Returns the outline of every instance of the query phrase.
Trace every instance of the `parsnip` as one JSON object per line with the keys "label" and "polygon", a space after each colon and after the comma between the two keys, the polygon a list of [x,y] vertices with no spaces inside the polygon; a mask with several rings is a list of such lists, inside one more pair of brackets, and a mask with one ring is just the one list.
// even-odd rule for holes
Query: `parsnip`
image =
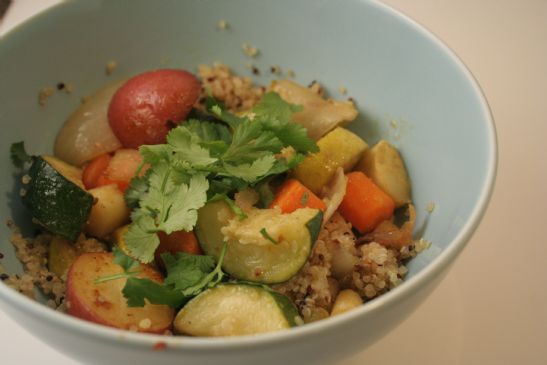
{"label": "parsnip", "polygon": [[386,193],[393,199],[397,208],[409,202],[411,198],[410,195],[411,190],[409,177],[403,161],[398,150],[385,140],[381,140],[374,146],[366,151],[355,169],[361,171],[370,178]]}

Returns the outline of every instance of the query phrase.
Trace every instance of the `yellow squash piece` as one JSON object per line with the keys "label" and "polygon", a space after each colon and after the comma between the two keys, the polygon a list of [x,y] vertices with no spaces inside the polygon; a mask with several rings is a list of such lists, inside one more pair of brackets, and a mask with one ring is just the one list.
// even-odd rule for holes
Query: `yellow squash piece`
{"label": "yellow squash piece", "polygon": [[49,246],[48,261],[48,269],[55,274],[60,277],[64,276],[70,266],[78,256],[78,252],[72,243],[66,239],[58,236],[54,236]]}
{"label": "yellow squash piece", "polygon": [[302,163],[294,169],[293,176],[301,182],[316,194],[320,194],[322,188],[327,185],[335,174],[338,167],[342,167],[346,173],[350,171],[361,158],[364,152],[368,147],[367,143],[355,134],[344,128],[338,127],[321,138],[317,143],[320,151],[314,154],[308,155]]}
{"label": "yellow squash piece", "polygon": [[365,152],[356,169],[363,172],[370,178],[386,193],[393,199],[397,207],[399,207],[411,201],[410,193],[411,194],[410,180],[406,169],[404,163],[398,150],[385,140],[381,140],[373,147]]}

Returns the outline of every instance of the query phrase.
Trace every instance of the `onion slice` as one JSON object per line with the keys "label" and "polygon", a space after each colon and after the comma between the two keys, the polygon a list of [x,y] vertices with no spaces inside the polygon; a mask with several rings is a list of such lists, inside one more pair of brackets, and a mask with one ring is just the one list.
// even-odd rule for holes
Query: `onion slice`
{"label": "onion slice", "polygon": [[309,138],[317,140],[336,127],[345,125],[352,121],[356,118],[358,113],[352,101],[341,101],[330,99],[324,99],[318,94],[312,90],[289,80],[274,80],[271,85],[271,90],[279,94],[282,99],[289,103],[303,106],[303,110],[292,115],[293,121],[299,123],[307,129]]}
{"label": "onion slice", "polygon": [[58,133],[54,147],[54,152],[55,156],[66,162],[75,166],[79,166],[99,155],[114,151],[121,147],[121,144],[112,131],[108,122],[107,112],[110,101],[113,95],[124,82],[123,80],[111,84],[91,95],[68,119]]}
{"label": "onion slice", "polygon": [[323,216],[323,223],[329,221],[332,216],[337,210],[343,199],[346,193],[347,178],[342,167],[338,167],[333,178],[331,180],[329,184],[326,188],[326,192],[323,196],[323,200],[327,206]]}

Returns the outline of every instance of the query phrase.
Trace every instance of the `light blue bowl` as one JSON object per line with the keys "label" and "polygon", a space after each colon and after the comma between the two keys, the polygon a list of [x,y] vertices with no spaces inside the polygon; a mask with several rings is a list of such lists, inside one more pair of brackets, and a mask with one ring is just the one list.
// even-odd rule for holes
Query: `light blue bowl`
{"label": "light blue bowl", "polygon": [[[115,78],[127,77],[144,70],[166,67],[178,67],[195,70],[196,64],[223,61],[240,74],[250,74],[240,45],[245,42],[258,47],[261,55],[253,62],[267,75],[271,64],[294,70],[298,81],[304,84],[319,79],[336,98],[338,86],[344,86],[357,102],[362,116],[351,127],[373,144],[379,137],[387,138],[400,148],[410,172],[418,215],[418,227],[425,227],[424,235],[435,246],[410,263],[407,281],[398,288],[350,313],[288,331],[259,336],[228,339],[168,338],[123,332],[85,322],[53,311],[28,299],[0,283],[0,303],[5,311],[42,340],[77,359],[94,363],[166,364],[170,363],[231,364],[328,363],[362,349],[395,327],[431,292],[460,252],[481,220],[493,188],[496,166],[496,142],[494,125],[486,101],[469,71],[447,47],[412,20],[377,2],[360,0],[334,1],[301,0],[254,1],[248,0],[214,1],[195,0],[154,2],[140,1],[73,1],[55,7],[23,24],[0,39],[0,122],[4,131],[0,136],[3,149],[1,187],[5,198],[0,213],[2,221],[14,217],[19,223],[28,218],[20,204],[8,152],[10,143],[24,139],[31,153],[50,152],[56,133],[67,116],[78,106],[80,99]],[[73,94],[56,93],[42,108],[37,103],[38,89],[61,81],[75,86]],[[6,255],[0,262],[10,273],[21,269],[8,242],[9,230],[1,228],[0,252]],[[113,76],[107,77],[103,69],[108,60],[116,60],[119,65]],[[216,30],[216,24],[222,18],[232,25],[228,31]],[[157,341],[166,342],[167,350],[159,352],[152,350]],[[434,201],[436,208],[426,221],[426,205]],[[268,84],[270,76],[260,76],[256,81]]]}

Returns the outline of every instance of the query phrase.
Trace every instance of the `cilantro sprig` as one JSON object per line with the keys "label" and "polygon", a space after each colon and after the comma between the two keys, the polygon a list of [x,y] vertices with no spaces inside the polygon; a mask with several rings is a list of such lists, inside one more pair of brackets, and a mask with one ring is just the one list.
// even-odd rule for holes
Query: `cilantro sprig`
{"label": "cilantro sprig", "polygon": [[133,277],[142,272],[136,268],[140,267],[140,263],[128,256],[120,249],[116,246],[114,246],[112,251],[113,255],[113,263],[114,263],[122,267],[123,271],[122,273],[104,276],[100,277],[95,280],[95,284],[98,284],[114,280]]}
{"label": "cilantro sprig", "polygon": [[167,305],[175,309],[179,308],[192,298],[207,289],[213,287],[222,281],[225,275],[221,268],[227,248],[225,243],[216,264],[214,257],[202,255],[193,255],[181,252],[174,255],[167,253],[162,254],[162,258],[164,262],[167,272],[167,276],[162,284],[143,278],[129,277],[122,292],[130,307],[137,307],[145,305],[145,300],[153,304],[160,304]]}
{"label": "cilantro sprig", "polygon": [[[145,163],[150,166],[145,176],[134,178],[126,192],[126,200],[133,209],[132,222],[124,238],[132,256],[145,263],[152,261],[155,251],[159,244],[158,232],[170,233],[181,230],[191,231],[197,220],[197,210],[211,200],[220,196],[229,201],[234,192],[259,185],[270,176],[281,174],[296,166],[303,160],[306,153],[319,151],[317,145],[308,136],[305,128],[291,121],[292,114],[301,110],[300,106],[288,104],[277,93],[266,93],[252,111],[249,117],[236,116],[226,111],[222,104],[209,97],[206,108],[215,120],[201,120],[191,119],[170,131],[166,144],[141,146],[139,150]],[[288,155],[281,152],[288,147],[295,152]],[[230,204],[233,210],[236,205]]]}
{"label": "cilantro sprig", "polygon": [[14,143],[11,145],[10,150],[10,155],[12,162],[15,166],[20,168],[24,166],[24,164],[31,161],[32,157],[27,153],[25,149],[24,143],[25,142],[21,141],[20,142]]}

